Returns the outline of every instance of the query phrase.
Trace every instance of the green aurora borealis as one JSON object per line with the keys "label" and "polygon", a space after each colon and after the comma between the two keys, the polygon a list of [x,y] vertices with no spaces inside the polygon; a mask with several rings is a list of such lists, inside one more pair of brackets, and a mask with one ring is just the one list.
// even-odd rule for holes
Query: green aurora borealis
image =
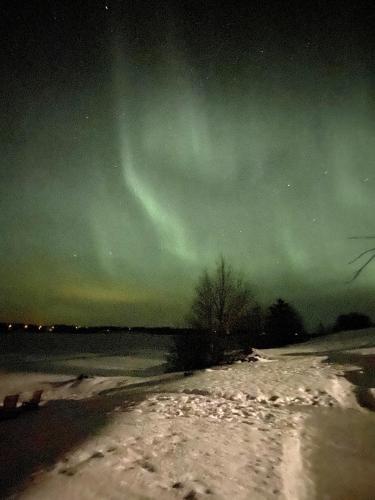
{"label": "green aurora borealis", "polygon": [[257,297],[265,306],[280,296],[294,303],[311,327],[320,320],[331,321],[338,313],[356,310],[375,316],[375,265],[369,266],[354,283],[347,284],[357,266],[347,263],[368,246],[366,241],[348,240],[349,236],[374,234],[375,187],[375,81],[365,25],[361,32],[347,29],[354,12],[318,16],[309,24],[302,14],[288,32],[294,11],[283,18],[281,10],[272,16],[260,7],[251,11],[219,14],[211,2],[190,13],[188,1],[181,8],[143,9],[138,1],[120,9],[121,2],[84,4],[79,15],[50,1],[48,8],[8,13],[8,57],[2,70],[9,78],[2,83],[0,195],[1,253],[0,320],[54,323],[153,325],[182,323],[196,279],[203,267],[213,265],[220,253],[249,277]]}

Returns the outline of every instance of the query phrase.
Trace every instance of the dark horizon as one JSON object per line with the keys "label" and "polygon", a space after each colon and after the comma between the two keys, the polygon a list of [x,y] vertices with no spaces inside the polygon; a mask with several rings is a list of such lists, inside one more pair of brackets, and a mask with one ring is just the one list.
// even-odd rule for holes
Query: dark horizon
{"label": "dark horizon", "polygon": [[[169,329],[183,329],[190,328],[186,320],[172,323],[135,323],[113,322],[81,323],[75,322],[70,323],[65,321],[52,321],[48,322],[38,321],[23,321],[18,318],[9,320],[9,318],[0,317],[0,325],[23,325],[36,326],[41,325],[45,328],[53,325],[58,326],[66,326],[74,328],[77,324],[79,328],[101,328],[140,329],[160,329],[164,328]],[[338,309],[337,313],[333,311],[331,303],[322,296],[321,299],[321,310],[323,310],[325,305],[327,312],[331,311],[331,315],[327,315],[324,319],[313,314],[310,316],[301,315],[303,321],[309,333],[313,333],[318,330],[321,323],[328,329],[332,328],[339,315],[357,313],[368,315],[373,324],[373,316],[364,309],[363,305],[365,302],[363,296],[358,302],[356,307],[350,307]],[[259,304],[264,314],[266,314],[271,303],[266,306]],[[343,305],[347,304],[345,297],[342,297]],[[333,301],[337,307],[337,298]],[[297,308],[297,312],[301,313],[301,309]],[[295,303],[289,303],[294,307]],[[277,299],[272,302],[275,304]],[[370,296],[368,300],[372,300]],[[187,311],[189,305],[187,303]],[[371,302],[369,304],[371,308]]]}
{"label": "dark horizon", "polygon": [[1,25],[3,44],[1,99],[0,221],[1,227],[0,320],[36,323],[182,325],[192,297],[194,285],[203,268],[213,268],[220,253],[249,279],[258,301],[266,307],[280,297],[291,303],[301,314],[310,330],[320,322],[332,323],[339,314],[356,311],[375,316],[375,264],[368,267],[354,282],[347,284],[362,261],[348,266],[348,262],[372,245],[348,237],[373,235],[375,93],[374,48],[375,9],[365,3],[349,6],[326,2],[250,3],[242,7],[225,2],[107,2],[81,2],[72,8],[69,2],[33,2],[20,6],[17,1],[4,7]]}

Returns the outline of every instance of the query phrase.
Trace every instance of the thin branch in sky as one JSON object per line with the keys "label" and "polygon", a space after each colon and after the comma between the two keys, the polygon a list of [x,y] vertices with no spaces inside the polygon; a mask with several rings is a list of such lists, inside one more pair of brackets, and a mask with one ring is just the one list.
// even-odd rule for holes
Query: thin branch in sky
{"label": "thin branch in sky", "polygon": [[[373,253],[369,259],[356,271],[355,272],[352,278],[348,283],[350,283],[354,281],[361,273],[374,258],[375,260],[375,247],[366,250],[362,252],[352,260],[348,263],[351,264],[361,259],[364,255],[370,254],[368,253]],[[352,236],[347,238],[352,240],[355,239],[361,240],[368,239],[375,239],[375,236],[368,235],[364,236]]]}
{"label": "thin branch in sky", "polygon": [[375,236],[351,236],[353,237],[348,237],[348,239],[375,239]]}
{"label": "thin branch in sky", "polygon": [[371,252],[375,252],[375,247],[367,250],[366,250],[360,254],[348,263],[351,264],[355,262],[360,259],[360,258],[366,254]]}
{"label": "thin branch in sky", "polygon": [[350,283],[354,281],[360,274],[367,265],[374,259],[375,259],[375,252],[354,274],[353,277],[348,283]]}

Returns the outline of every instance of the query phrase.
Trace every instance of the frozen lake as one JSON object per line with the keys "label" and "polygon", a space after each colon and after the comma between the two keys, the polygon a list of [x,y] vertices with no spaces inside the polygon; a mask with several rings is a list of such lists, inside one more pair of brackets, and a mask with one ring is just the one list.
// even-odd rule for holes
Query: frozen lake
{"label": "frozen lake", "polygon": [[166,356],[173,346],[173,336],[142,333],[129,333],[125,332],[85,334],[73,334],[51,333],[33,334],[22,332],[15,332],[0,336],[0,361],[2,369],[22,371],[39,371],[53,373],[67,373],[71,374],[86,373],[92,375],[124,375],[145,376],[154,375],[165,371]]}

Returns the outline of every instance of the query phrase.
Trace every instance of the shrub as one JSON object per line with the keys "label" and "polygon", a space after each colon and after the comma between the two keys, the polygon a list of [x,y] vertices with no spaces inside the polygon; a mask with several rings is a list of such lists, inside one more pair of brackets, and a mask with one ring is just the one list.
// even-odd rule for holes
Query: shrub
{"label": "shrub", "polygon": [[337,318],[333,328],[333,331],[337,332],[340,331],[362,329],[371,327],[371,321],[370,317],[364,314],[359,313],[355,312],[351,312],[353,313],[339,315]]}
{"label": "shrub", "polygon": [[190,330],[178,335],[174,336],[174,347],[169,357],[168,361],[171,369],[178,371],[185,371],[205,368],[220,363],[224,358],[224,346],[220,336],[212,332],[197,330]]}

